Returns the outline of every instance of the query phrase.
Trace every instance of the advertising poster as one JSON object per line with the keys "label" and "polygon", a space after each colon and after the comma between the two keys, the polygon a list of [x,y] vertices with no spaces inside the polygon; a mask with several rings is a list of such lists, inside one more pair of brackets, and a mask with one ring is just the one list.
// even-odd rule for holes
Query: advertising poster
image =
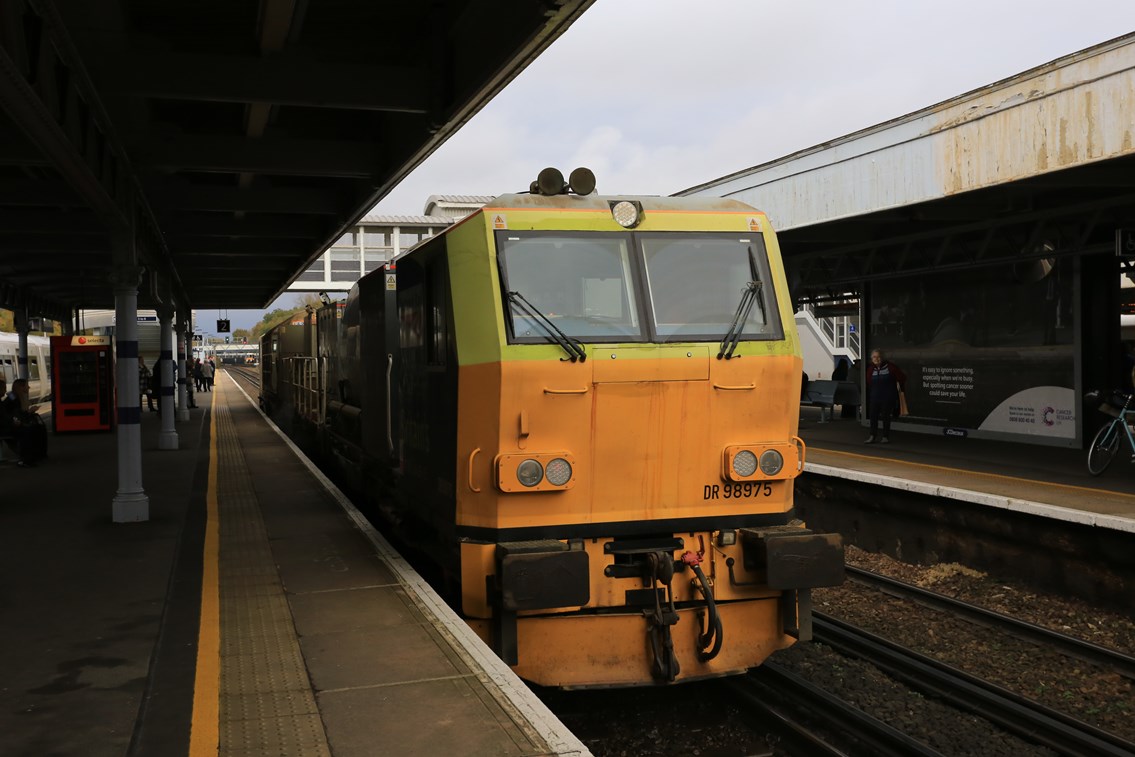
{"label": "advertising poster", "polygon": [[1010,266],[958,271],[877,282],[871,286],[864,354],[865,363],[872,349],[879,349],[905,372],[909,413],[900,422],[939,429],[946,435],[967,436],[1019,435],[1040,443],[1072,445],[1076,440],[1077,401],[1075,397],[1072,294],[1074,273],[1070,259],[1042,259]]}

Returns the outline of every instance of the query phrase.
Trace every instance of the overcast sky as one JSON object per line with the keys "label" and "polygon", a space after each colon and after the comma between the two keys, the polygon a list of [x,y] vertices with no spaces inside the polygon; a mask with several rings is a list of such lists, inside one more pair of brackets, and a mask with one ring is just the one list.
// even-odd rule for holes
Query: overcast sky
{"label": "overcast sky", "polygon": [[[475,117],[377,205],[377,213],[421,214],[430,194],[497,194],[525,190],[541,168],[554,165],[566,174],[582,164],[596,172],[599,193],[667,195],[915,111],[1135,30],[1135,3],[1131,0],[953,0],[949,3],[908,0],[598,0],[587,12]],[[234,327],[248,327],[258,320],[233,311]]]}

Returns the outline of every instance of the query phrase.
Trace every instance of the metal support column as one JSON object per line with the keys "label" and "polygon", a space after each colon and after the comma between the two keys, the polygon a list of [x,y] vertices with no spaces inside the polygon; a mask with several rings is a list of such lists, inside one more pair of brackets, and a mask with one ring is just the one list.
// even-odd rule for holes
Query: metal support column
{"label": "metal support column", "polygon": [[119,265],[114,267],[111,276],[115,298],[116,322],[116,370],[117,402],[118,490],[113,500],[113,521],[117,523],[147,521],[149,517],[149,501],[142,484],[141,443],[141,414],[138,357],[137,298],[139,285],[144,269],[135,265]]}
{"label": "metal support column", "polygon": [[173,308],[165,307],[158,310],[160,329],[160,355],[158,367],[160,379],[160,398],[159,409],[161,425],[158,448],[162,450],[179,450],[179,439],[175,426],[174,389],[173,380],[173,331],[172,324],[174,313]]}
{"label": "metal support column", "polygon": [[189,420],[189,412],[186,381],[188,380],[186,355],[187,351],[187,340],[186,336],[188,327],[183,319],[179,314],[176,326],[177,362],[177,421],[185,421]]}

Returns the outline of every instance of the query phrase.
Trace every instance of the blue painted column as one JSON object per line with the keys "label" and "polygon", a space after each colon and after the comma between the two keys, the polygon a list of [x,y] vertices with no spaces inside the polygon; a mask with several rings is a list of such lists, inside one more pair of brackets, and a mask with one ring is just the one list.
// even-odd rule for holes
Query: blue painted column
{"label": "blue painted column", "polygon": [[188,400],[186,386],[187,377],[186,340],[187,327],[185,322],[179,314],[176,325],[177,377],[177,421],[188,421],[189,415]]}
{"label": "blue painted column", "polygon": [[175,425],[174,391],[173,378],[173,331],[172,324],[174,312],[172,308],[158,309],[161,348],[159,361],[160,389],[160,401],[159,406],[161,427],[158,446],[161,450],[179,450],[179,440]]}
{"label": "blue painted column", "polygon": [[115,298],[118,474],[118,489],[113,501],[113,521],[117,523],[147,521],[149,517],[149,501],[142,484],[141,441],[141,417],[138,354],[137,301],[138,288],[144,269],[133,265],[119,265],[112,270],[111,277]]}

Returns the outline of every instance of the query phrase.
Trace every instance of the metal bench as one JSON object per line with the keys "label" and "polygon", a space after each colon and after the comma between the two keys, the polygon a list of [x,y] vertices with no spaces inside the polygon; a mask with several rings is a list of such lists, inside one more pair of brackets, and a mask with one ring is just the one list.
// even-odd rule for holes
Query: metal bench
{"label": "metal bench", "polygon": [[856,407],[860,405],[859,387],[854,382],[842,382],[830,380],[809,381],[804,390],[801,400],[801,406],[807,406],[820,407],[821,411],[820,423],[831,419],[833,406],[837,405]]}

